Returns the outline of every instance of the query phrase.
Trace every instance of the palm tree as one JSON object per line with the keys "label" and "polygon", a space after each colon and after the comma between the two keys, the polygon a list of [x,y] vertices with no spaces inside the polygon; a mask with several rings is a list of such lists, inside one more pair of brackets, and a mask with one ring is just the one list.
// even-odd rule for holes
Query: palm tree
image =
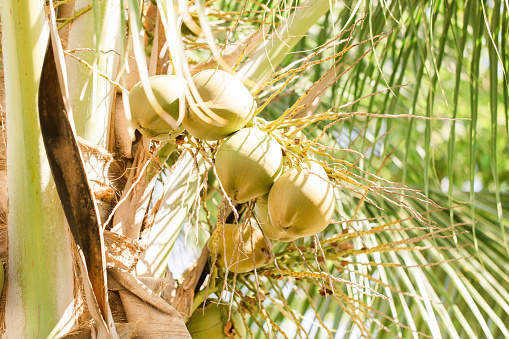
{"label": "palm tree", "polygon": [[[83,154],[104,226],[110,279],[125,285],[123,292],[109,285],[110,306],[119,336],[138,330],[150,338],[152,321],[138,318],[129,303],[145,304],[143,313],[154,314],[148,303],[160,308],[161,298],[151,299],[136,292],[142,282],[160,293],[155,285],[168,281],[168,270],[182,277],[172,299],[165,299],[186,318],[205,301],[238,305],[251,336],[316,337],[507,337],[509,268],[506,264],[509,251],[505,233],[508,222],[508,164],[503,154],[508,145],[509,4],[505,1],[346,1],[311,0],[298,2],[197,2],[189,8],[158,1],[138,7],[138,2],[74,4],[56,3],[66,55],[70,95],[78,134]],[[252,273],[225,272],[206,263],[205,242],[229,204],[214,178],[212,144],[194,138],[179,129],[163,142],[151,141],[127,126],[124,116],[128,91],[137,80],[168,72],[190,79],[193,73],[218,66],[241,78],[256,99],[259,113],[252,124],[266,131],[281,130],[280,139],[291,159],[313,158],[326,161],[328,178],[338,185],[333,223],[321,234],[287,243],[273,242],[273,250],[278,266],[265,266]],[[60,211],[24,193],[29,173],[49,174],[43,155],[36,162],[31,155],[43,150],[37,128],[26,130],[27,124],[37,125],[36,93],[42,64],[33,65],[34,55],[44,55],[43,2],[35,1],[31,6],[18,8],[14,2],[2,4],[2,46],[6,91],[9,186],[9,251],[7,297],[8,317],[19,319],[20,326],[6,327],[8,336],[57,335],[77,324],[81,332],[89,320],[81,303],[84,293],[73,290],[71,249]],[[40,30],[19,30],[30,25],[20,19],[39,16]],[[255,203],[237,206],[240,215],[248,218]],[[32,293],[41,279],[45,282],[44,299]],[[56,225],[25,212],[30,205],[30,212],[49,215]],[[18,77],[24,64],[31,65],[31,78]],[[51,184],[42,196],[57,200]],[[24,233],[26,225],[45,232]],[[33,310],[46,309],[43,320]],[[144,320],[140,330],[129,325]],[[179,10],[183,19],[182,27],[176,17]],[[58,250],[48,254],[44,247]]]}

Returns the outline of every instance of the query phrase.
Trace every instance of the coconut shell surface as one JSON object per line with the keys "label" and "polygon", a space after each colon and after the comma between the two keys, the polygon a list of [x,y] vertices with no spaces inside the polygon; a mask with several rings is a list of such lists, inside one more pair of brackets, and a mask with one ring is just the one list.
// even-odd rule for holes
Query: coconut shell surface
{"label": "coconut shell surface", "polygon": [[[134,86],[129,94],[129,100],[131,115],[131,121],[134,127],[138,129],[142,134],[151,139],[160,140],[166,140],[167,136],[173,129],[156,111],[148,99],[141,82]],[[179,114],[179,98],[184,94],[185,80],[180,77],[172,75],[161,75],[148,78],[154,95],[158,102],[165,112],[171,116],[174,120],[178,120]]]}
{"label": "coconut shell surface", "polygon": [[224,141],[218,148],[215,158],[215,164],[218,176],[228,196],[236,203],[243,203],[268,193],[274,182],[280,174],[283,167],[283,160],[281,148],[277,141],[268,134],[256,128],[246,128],[239,131]]}
{"label": "coconut shell surface", "polygon": [[256,199],[256,204],[254,209],[254,213],[265,236],[272,240],[276,240],[284,242],[290,242],[298,239],[300,237],[292,236],[282,229],[277,229],[273,226],[269,216],[268,207],[268,194]]}
{"label": "coconut shell surface", "polygon": [[289,235],[295,237],[301,237],[314,235],[324,230],[328,225],[332,217],[334,209],[334,202],[333,185],[327,181],[327,174],[321,165],[313,161],[309,161],[298,166],[292,168],[280,176],[276,181],[270,191],[268,199],[268,207],[270,219],[275,229],[279,232],[285,232]]}
{"label": "coconut shell surface", "polygon": [[[256,103],[249,91],[242,82],[229,73],[219,70],[210,69],[197,73],[193,78],[194,83],[203,103],[197,102],[197,107],[206,107],[219,116],[223,118],[227,121],[226,125],[222,126],[215,121],[211,122],[204,121],[199,115],[194,112],[192,107],[190,106],[183,121],[183,126],[190,134],[196,138],[206,140],[219,140],[237,131],[246,125],[249,120],[251,119],[256,107]],[[208,114],[205,111],[201,114]]]}
{"label": "coconut shell surface", "polygon": [[229,305],[218,305],[210,303],[206,306],[204,312],[202,307],[200,307],[195,311],[186,324],[187,327],[193,339],[243,339],[247,338],[247,331],[242,316],[236,307],[232,307],[231,316],[229,318]]}
{"label": "coconut shell surface", "polygon": [[224,224],[224,234],[219,234],[218,239],[211,238],[208,242],[208,247],[212,259],[217,254],[217,264],[222,267],[228,267],[230,272],[243,273],[253,271],[256,263],[256,269],[272,262],[273,260],[269,249],[270,243],[267,243],[261,231],[255,227],[250,225]]}

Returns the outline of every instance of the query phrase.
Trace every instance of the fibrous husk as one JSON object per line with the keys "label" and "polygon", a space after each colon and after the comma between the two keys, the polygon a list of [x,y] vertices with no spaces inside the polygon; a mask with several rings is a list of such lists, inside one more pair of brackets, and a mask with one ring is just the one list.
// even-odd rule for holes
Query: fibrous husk
{"label": "fibrous husk", "polygon": [[214,121],[211,122],[205,121],[190,106],[183,121],[183,126],[190,134],[196,138],[206,140],[216,140],[221,139],[237,131],[246,125],[249,120],[251,119],[256,107],[256,103],[248,90],[242,83],[242,82],[229,73],[219,70],[210,69],[200,72],[193,77],[193,81],[200,96],[203,103],[200,103],[197,99],[197,108],[206,107],[219,116],[227,121],[226,125],[222,126],[218,123]]}
{"label": "fibrous husk", "polygon": [[115,160],[112,154],[100,147],[84,139],[78,137],[79,146],[84,160],[85,170],[99,210],[101,223],[106,220],[116,204],[119,198],[119,194],[123,189],[127,180],[125,164],[123,161]]}
{"label": "fibrous husk", "polygon": [[[140,81],[134,86],[129,94],[129,102],[131,114],[131,121],[134,127],[147,137],[156,140],[166,140],[169,134],[173,129],[169,123],[159,115],[149,100]],[[176,121],[179,116],[179,98],[183,97],[185,83],[184,79],[178,76],[169,75],[154,76],[149,78],[149,82],[154,95],[162,109]]]}
{"label": "fibrous husk", "polygon": [[283,160],[281,148],[277,141],[268,134],[256,128],[246,128],[239,131],[225,140],[218,148],[215,158],[215,165],[217,169],[217,174],[228,196],[236,203],[243,203],[268,193],[274,182],[280,174],[283,167]]}
{"label": "fibrous husk", "polygon": [[106,257],[106,264],[108,268],[120,268],[131,272],[135,267],[142,249],[138,244],[129,238],[116,233],[105,230],[104,233],[105,253]]}
{"label": "fibrous husk", "polygon": [[273,261],[270,248],[271,244],[264,237],[261,231],[257,228],[248,224],[224,224],[224,233],[217,230],[213,233],[218,238],[212,237],[210,238],[207,245],[212,259],[217,255],[217,264],[222,267],[228,267],[229,271],[239,273],[245,273],[268,264]]}
{"label": "fibrous husk", "polygon": [[193,314],[186,324],[187,327],[193,339],[242,339],[247,338],[247,333],[245,325],[241,315],[237,307],[232,307],[230,316],[230,309],[229,305],[217,305],[211,303],[204,308],[199,307]]}
{"label": "fibrous husk", "polygon": [[319,163],[313,161],[309,161],[292,168],[280,176],[276,181],[270,191],[268,199],[268,209],[271,222],[277,232],[294,237],[301,237],[314,235],[324,230],[328,225],[332,217],[334,209],[334,199],[333,186],[328,180],[326,172]]}

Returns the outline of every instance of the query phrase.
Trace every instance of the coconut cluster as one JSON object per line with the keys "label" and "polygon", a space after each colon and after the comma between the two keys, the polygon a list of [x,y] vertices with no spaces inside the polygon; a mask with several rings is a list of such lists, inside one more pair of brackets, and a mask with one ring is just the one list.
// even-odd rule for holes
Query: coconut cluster
{"label": "coconut cluster", "polygon": [[[179,117],[181,97],[182,99],[186,90],[194,98],[193,103],[186,107],[182,123],[187,132],[198,139],[207,140],[218,140],[228,136],[245,126],[253,116],[256,106],[255,101],[247,88],[234,76],[224,71],[211,69],[200,72],[193,76],[193,84],[188,83],[181,77],[173,75],[160,75],[147,78],[150,88],[145,88],[141,81],[134,86],[129,94],[129,99],[132,125],[146,137],[156,140],[165,140],[173,130],[169,121],[177,121]],[[151,91],[162,111],[157,109],[155,103],[149,99]]]}
{"label": "coconut cluster", "polygon": [[250,225],[224,224],[224,235],[217,237],[218,229],[213,233],[217,236],[211,238],[208,245],[211,255],[216,258],[219,265],[237,273],[249,272],[273,261],[269,254],[270,240],[289,242],[304,237],[314,235],[322,231],[328,226],[334,211],[334,198],[333,187],[323,167],[316,161],[307,161],[283,171],[283,159],[281,147],[277,141],[268,134],[254,127],[242,129],[225,140],[218,147],[215,158],[215,163],[218,177],[225,191],[233,202],[240,204],[256,199],[254,212],[262,231]]}
{"label": "coconut cluster", "polygon": [[283,158],[281,146],[271,135],[253,127],[241,129],[221,143],[216,152],[215,161],[218,177],[222,184],[225,191],[233,202],[240,204],[257,198],[254,212],[265,235],[269,239],[287,242],[303,237],[314,235],[322,231],[328,226],[334,211],[334,200],[333,188],[324,169],[318,162],[312,161],[303,162],[283,172]]}
{"label": "coconut cluster", "polygon": [[184,79],[171,75],[150,77],[149,83],[154,96],[164,112],[157,110],[148,98],[146,89],[140,82],[131,89],[129,97],[133,125],[144,135],[155,140],[164,140],[173,130],[168,121],[168,115],[175,121],[179,119],[180,101],[186,91],[193,99],[186,108],[182,124],[186,131],[195,138],[203,140],[219,140],[214,156],[214,161],[218,178],[225,192],[234,203],[242,204],[256,199],[254,214],[258,222],[220,225],[220,237],[212,237],[208,244],[210,252],[219,265],[237,273],[249,272],[273,261],[270,240],[287,242],[319,233],[329,225],[334,209],[333,185],[329,181],[324,169],[318,162],[308,161],[284,170],[283,150],[279,142],[272,136],[256,127],[245,127],[252,118],[256,108],[256,103],[249,91],[238,79],[226,72],[218,70],[205,70],[195,75],[189,85]]}

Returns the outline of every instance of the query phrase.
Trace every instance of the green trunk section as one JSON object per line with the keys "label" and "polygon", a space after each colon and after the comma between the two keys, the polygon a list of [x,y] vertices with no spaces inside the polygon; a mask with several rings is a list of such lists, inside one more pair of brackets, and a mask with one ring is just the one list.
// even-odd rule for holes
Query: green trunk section
{"label": "green trunk section", "polygon": [[47,161],[40,131],[37,104],[38,89],[43,61],[48,40],[48,32],[44,23],[45,19],[44,2],[40,0],[21,1],[9,0],[2,0],[1,11],[3,39],[2,44],[6,90],[7,160],[9,204],[8,226],[9,242],[9,258],[8,287],[6,310],[6,338],[45,338],[51,331],[58,332],[57,327],[68,327],[73,324],[72,316],[74,287],[70,239],[64,216]]}
{"label": "green trunk section", "polygon": [[[121,34],[120,30],[121,26],[120,1],[97,1],[99,9],[95,9],[82,15],[72,23],[67,50],[85,49],[72,54],[91,66],[96,66],[97,71],[94,72],[86,66],[70,56],[66,56],[69,90],[77,135],[91,142],[104,148],[108,146],[112,104],[116,89],[107,79],[99,74],[107,75],[109,79],[115,80],[119,59]],[[80,11],[93,1],[87,0],[76,0],[75,11]],[[95,40],[99,38],[99,53],[96,53]],[[95,30],[98,23],[100,30],[96,37]]]}

